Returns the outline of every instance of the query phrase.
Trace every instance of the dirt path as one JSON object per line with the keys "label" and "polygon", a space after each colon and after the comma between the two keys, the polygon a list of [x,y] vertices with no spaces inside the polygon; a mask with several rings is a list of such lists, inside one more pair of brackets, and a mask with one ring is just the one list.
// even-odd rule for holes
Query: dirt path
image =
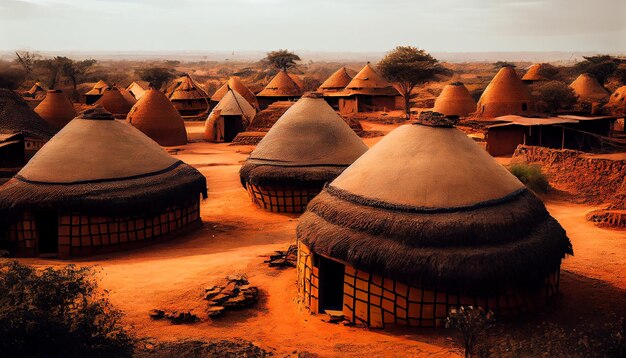
{"label": "dirt path", "polygon": [[[184,147],[176,156],[198,168],[208,178],[209,198],[202,203],[201,210],[204,224],[201,229],[182,238],[135,251],[76,260],[77,264],[98,265],[101,269],[102,286],[110,291],[112,302],[126,313],[125,319],[140,337],[154,337],[161,340],[184,338],[217,339],[241,338],[252,342],[281,356],[306,351],[325,356],[421,356],[444,357],[453,355],[454,344],[445,336],[451,332],[444,330],[435,331],[399,329],[386,331],[351,328],[322,322],[320,316],[313,316],[301,310],[295,299],[295,269],[279,271],[269,268],[262,262],[267,255],[294,242],[297,216],[267,213],[253,206],[239,181],[238,170],[249,149],[222,144],[194,143]],[[623,294],[626,287],[626,232],[599,229],[584,220],[585,213],[593,208],[556,201],[548,203],[549,210],[567,230],[573,242],[576,256],[566,260],[563,266],[564,273],[562,283],[564,306],[569,307],[585,302],[591,310],[597,302],[614,302],[607,299],[607,295]],[[152,308],[191,310],[201,315],[205,306],[201,296],[204,288],[218,282],[228,274],[246,274],[252,284],[261,288],[261,300],[258,308],[234,313],[214,321],[205,321],[190,325],[175,325],[150,319],[147,314]],[[26,258],[29,263],[61,265],[69,262]],[[586,279],[611,288],[596,290],[586,282]],[[567,320],[567,312],[557,312],[553,318]],[[583,295],[575,290],[588,290]]]}

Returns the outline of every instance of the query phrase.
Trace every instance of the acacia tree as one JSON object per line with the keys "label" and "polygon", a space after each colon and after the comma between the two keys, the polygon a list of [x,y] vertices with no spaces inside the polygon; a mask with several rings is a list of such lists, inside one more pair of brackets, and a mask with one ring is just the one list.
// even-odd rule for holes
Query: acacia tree
{"label": "acacia tree", "polygon": [[387,79],[395,83],[398,87],[404,99],[406,118],[410,119],[410,98],[412,90],[419,84],[425,83],[434,79],[441,74],[448,74],[450,71],[443,67],[437,60],[424,50],[409,46],[399,46],[387,53],[383,59],[379,62],[377,67]]}
{"label": "acacia tree", "polygon": [[72,83],[74,89],[76,89],[79,83],[88,75],[89,71],[93,65],[95,65],[97,61],[93,59],[88,59],[80,61],[75,61],[66,57],[56,56],[55,60],[58,64],[60,68],[61,73],[69,79]]}
{"label": "acacia tree", "polygon": [[620,63],[620,60],[609,55],[596,55],[594,56],[583,56],[585,60],[577,63],[575,67],[580,73],[587,73],[592,76],[602,85],[604,85],[608,78],[617,70]]}
{"label": "acacia tree", "polygon": [[149,67],[135,70],[135,73],[143,80],[149,82],[151,86],[155,89],[160,89],[164,83],[166,83],[175,78],[174,70],[172,69],[160,67]]}
{"label": "acacia tree", "polygon": [[280,49],[280,50],[269,52],[264,60],[272,66],[280,70],[286,71],[291,68],[297,66],[296,62],[301,61],[301,58],[296,54],[285,49]]}
{"label": "acacia tree", "polygon": [[33,51],[15,51],[16,57],[15,61],[22,66],[28,77],[33,73],[35,66],[35,61],[39,56],[37,52]]}

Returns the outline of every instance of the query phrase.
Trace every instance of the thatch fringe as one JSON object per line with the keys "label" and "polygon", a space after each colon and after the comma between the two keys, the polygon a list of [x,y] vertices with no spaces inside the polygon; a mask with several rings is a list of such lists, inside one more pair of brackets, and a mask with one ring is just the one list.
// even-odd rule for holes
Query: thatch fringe
{"label": "thatch fringe", "polygon": [[62,184],[33,183],[14,178],[3,185],[0,191],[0,229],[14,221],[22,212],[39,209],[51,209],[59,211],[68,211],[109,216],[131,215],[159,212],[166,208],[183,202],[202,194],[205,199],[207,195],[206,178],[194,168],[179,161],[179,165],[172,166],[169,170],[125,179]]}
{"label": "thatch fringe", "polygon": [[332,181],[345,170],[347,166],[283,166],[253,163],[248,161],[244,164],[240,170],[240,179],[245,189],[247,181],[258,186],[284,186],[307,187],[323,187],[325,183]]}
{"label": "thatch fringe", "polygon": [[389,277],[405,283],[432,288],[484,293],[498,290],[510,285],[539,287],[548,275],[558,270],[562,259],[567,254],[573,254],[570,242],[561,226],[547,214],[540,201],[530,193],[526,193],[509,202],[475,210],[445,213],[401,213],[379,208],[368,207],[343,200],[330,195],[326,189],[309,204],[307,212],[301,216],[297,231],[298,239],[316,253],[341,260],[359,269]]}

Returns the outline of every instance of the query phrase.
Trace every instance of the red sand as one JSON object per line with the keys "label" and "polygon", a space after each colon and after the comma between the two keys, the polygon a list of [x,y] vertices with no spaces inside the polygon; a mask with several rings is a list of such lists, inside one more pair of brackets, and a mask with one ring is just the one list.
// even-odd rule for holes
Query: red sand
{"label": "red sand", "polygon": [[[223,144],[193,143],[182,147],[176,156],[198,168],[207,178],[210,197],[201,204],[204,226],[199,230],[182,238],[134,251],[71,261],[81,265],[98,265],[101,269],[102,287],[110,291],[111,301],[125,312],[125,319],[140,337],[148,336],[163,340],[184,338],[217,339],[241,338],[276,352],[279,356],[306,351],[326,356],[424,356],[443,357],[455,355],[454,345],[447,336],[452,332],[445,330],[371,330],[346,327],[321,321],[322,316],[314,316],[299,308],[296,301],[296,269],[278,270],[267,267],[262,261],[274,250],[285,249],[294,242],[297,215],[267,213],[254,206],[239,182],[238,170],[251,148]],[[566,229],[573,243],[576,256],[566,259],[563,266],[562,290],[566,306],[582,304],[591,305],[590,300],[603,300],[607,289],[592,297],[575,294],[583,278],[595,279],[621,290],[626,289],[626,232],[600,229],[585,220],[585,214],[593,207],[550,201],[547,207]],[[149,319],[148,312],[152,309],[193,310],[204,319],[202,290],[231,274],[246,274],[252,284],[260,288],[262,297],[258,308],[231,313],[214,321],[207,320],[193,325],[175,325]],[[28,264],[63,265],[68,261],[36,259],[24,259]],[[389,131],[393,126],[364,123],[366,130]],[[365,141],[371,146],[381,138],[370,138]],[[553,319],[568,318],[562,311]],[[191,129],[190,139],[195,139]]]}

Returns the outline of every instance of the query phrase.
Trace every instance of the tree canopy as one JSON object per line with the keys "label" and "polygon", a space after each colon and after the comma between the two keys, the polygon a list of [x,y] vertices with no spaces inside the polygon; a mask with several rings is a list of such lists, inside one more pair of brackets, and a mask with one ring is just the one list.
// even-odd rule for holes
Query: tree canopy
{"label": "tree canopy", "polygon": [[438,60],[433,57],[426,51],[412,46],[399,46],[387,53],[383,59],[378,64],[378,68],[386,78],[396,84],[405,100],[405,108],[408,119],[410,112],[410,94],[414,87],[420,84],[436,79],[438,75],[445,75],[450,72],[440,64]]}
{"label": "tree canopy", "polygon": [[585,60],[578,63],[575,66],[578,71],[582,73],[587,73],[592,76],[601,84],[605,84],[608,79],[618,68],[621,61],[609,55],[596,55],[594,56],[584,56]]}
{"label": "tree canopy", "polygon": [[151,86],[155,89],[159,89],[166,83],[175,78],[175,74],[173,69],[166,68],[162,67],[148,67],[135,70],[136,75],[137,75],[143,80],[149,82]]}
{"label": "tree canopy", "polygon": [[272,66],[280,70],[286,71],[289,69],[297,66],[297,62],[301,61],[301,58],[296,54],[285,49],[279,49],[281,50],[274,51],[267,53],[265,60]]}

